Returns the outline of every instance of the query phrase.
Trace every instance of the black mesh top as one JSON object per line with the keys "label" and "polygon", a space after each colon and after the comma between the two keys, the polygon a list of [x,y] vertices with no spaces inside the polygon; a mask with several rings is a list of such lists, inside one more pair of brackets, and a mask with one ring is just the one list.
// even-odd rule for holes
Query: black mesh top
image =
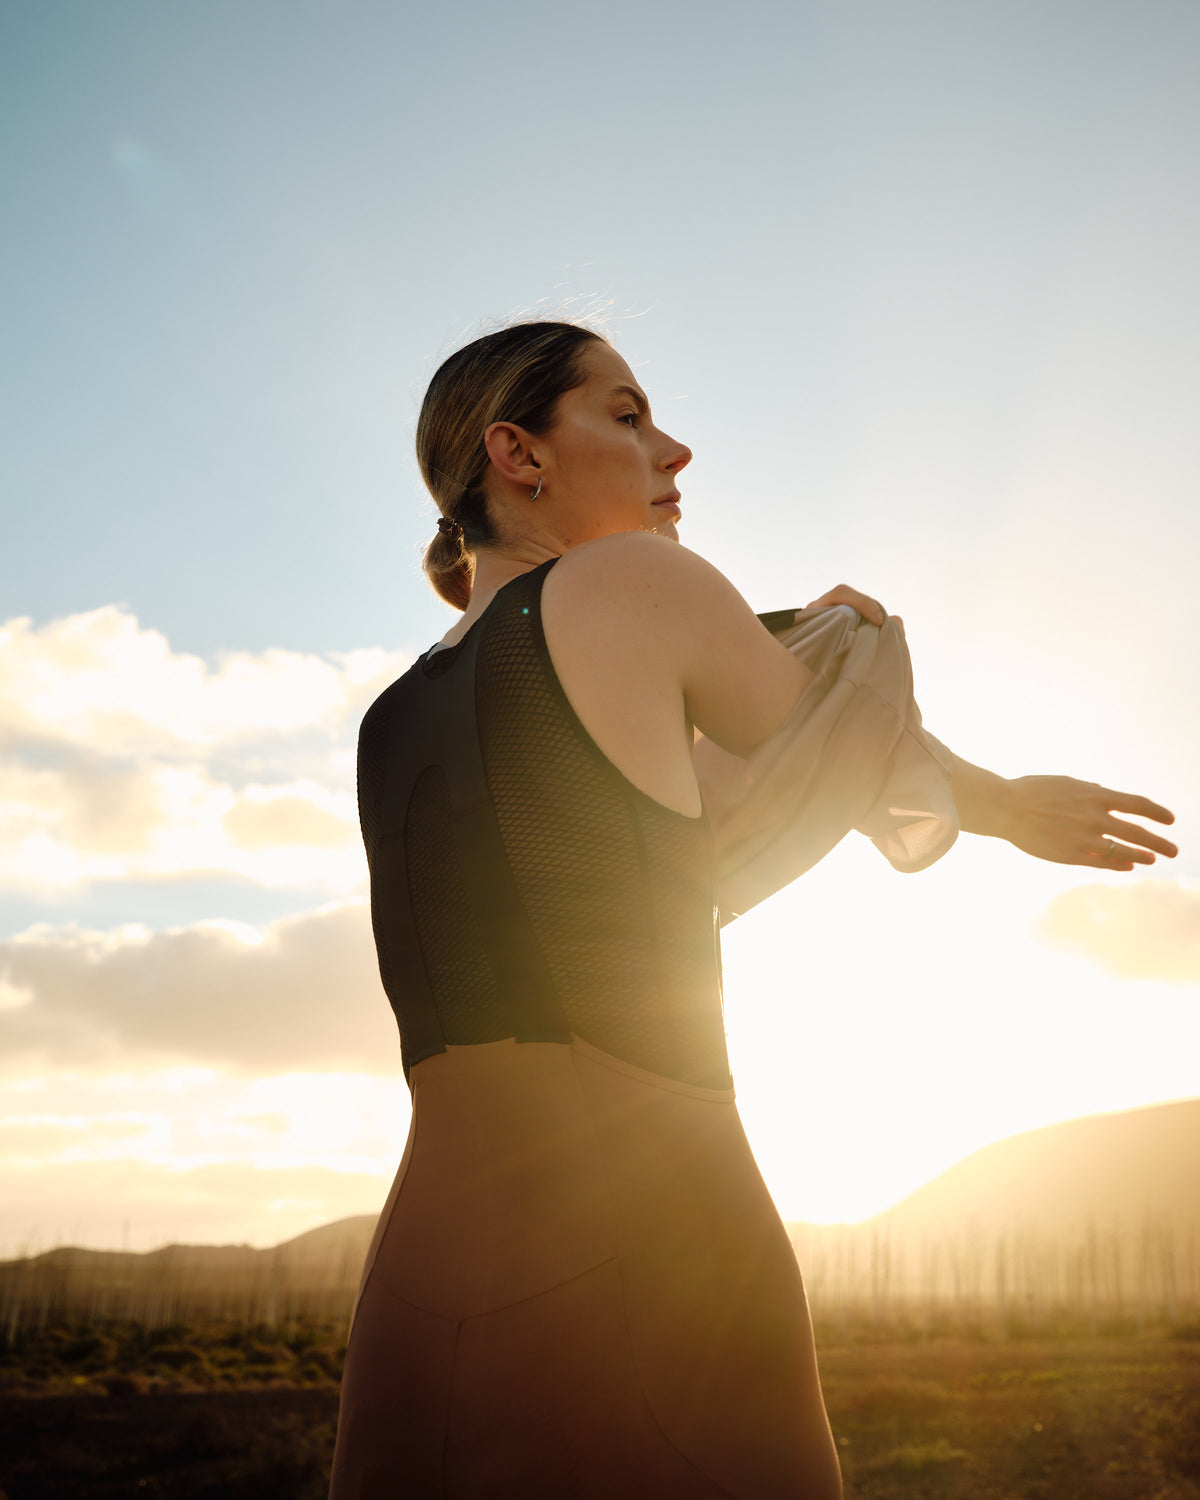
{"label": "black mesh top", "polygon": [[722,1089],[730,1083],[722,1019],[712,840],[706,820],[676,814],[636,788],[602,754],[572,711],[551,664],[541,626],[540,591],[553,561],[508,583],[458,645],[428,653],[376,700],[364,718],[359,738],[358,783],[360,817],[371,875],[371,907],[382,980],[398,1020],[405,1071],[448,1046],[505,1039],[569,1042],[573,1034],[619,1059],[681,1082]]}

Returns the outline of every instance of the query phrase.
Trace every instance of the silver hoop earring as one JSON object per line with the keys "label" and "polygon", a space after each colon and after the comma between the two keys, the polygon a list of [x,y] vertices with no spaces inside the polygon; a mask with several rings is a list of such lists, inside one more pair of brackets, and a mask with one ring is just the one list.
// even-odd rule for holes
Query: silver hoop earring
{"label": "silver hoop earring", "polygon": [[540,474],[536,488],[531,491],[530,500],[535,501],[538,499],[542,489],[542,477]]}

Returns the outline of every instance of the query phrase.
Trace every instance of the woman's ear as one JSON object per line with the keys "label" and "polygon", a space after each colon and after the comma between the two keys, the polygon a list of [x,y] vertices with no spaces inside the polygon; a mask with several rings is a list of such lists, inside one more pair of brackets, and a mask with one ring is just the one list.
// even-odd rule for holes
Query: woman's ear
{"label": "woman's ear", "polygon": [[485,446],[493,466],[503,479],[518,485],[532,487],[538,483],[540,471],[533,457],[531,436],[524,428],[508,422],[495,422],[486,429],[484,437]]}

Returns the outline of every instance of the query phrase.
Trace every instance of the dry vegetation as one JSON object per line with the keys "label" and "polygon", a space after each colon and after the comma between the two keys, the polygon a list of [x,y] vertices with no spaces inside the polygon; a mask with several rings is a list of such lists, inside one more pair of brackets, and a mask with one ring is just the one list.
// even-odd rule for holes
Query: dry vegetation
{"label": "dry vegetation", "polygon": [[889,1500],[893,1497],[938,1497],[945,1500],[1200,1500],[1200,1340],[1148,1337],[1051,1341],[881,1343],[834,1346],[822,1353],[822,1373],[830,1416],[842,1457],[848,1500]]}
{"label": "dry vegetation", "polygon": [[[849,1500],[913,1497],[987,1500],[1200,1500],[1200,1297],[1194,1235],[1122,1240],[1089,1230],[1078,1244],[1039,1249],[1031,1242],[962,1239],[913,1258],[885,1240],[830,1236],[801,1247],[813,1303],[830,1415],[843,1458]],[[144,1257],[95,1256],[65,1250],[0,1266],[0,1500],[69,1500],[159,1495],[177,1500],[304,1500],[325,1495],[348,1310],[363,1248],[325,1241],[325,1253],[171,1250]]]}
{"label": "dry vegetation", "polygon": [[[1181,1326],[1173,1336],[1020,1339],[919,1337],[910,1326],[876,1330],[866,1317],[847,1320],[845,1342],[834,1336],[822,1343],[822,1368],[830,1415],[845,1469],[848,1500],[943,1497],[947,1500],[1200,1500],[1200,1327]],[[302,1326],[289,1338],[267,1328],[102,1325],[88,1328],[53,1326],[24,1335],[0,1363],[10,1393],[0,1395],[0,1494],[7,1500],[123,1500],[150,1495],[186,1500],[324,1500],[332,1451],[341,1350],[333,1329]]]}
{"label": "dry vegetation", "polygon": [[207,1323],[146,1325],[141,1323],[102,1321],[87,1323],[73,1322],[51,1323],[18,1331],[0,1352],[0,1394],[7,1396],[126,1395],[290,1388],[338,1389],[344,1355],[345,1325],[296,1323],[285,1329],[259,1325]]}
{"label": "dry vegetation", "polygon": [[7,1500],[138,1500],[145,1496],[173,1500],[326,1500],[337,1409],[336,1390],[257,1389],[234,1393],[80,1396],[40,1399],[0,1398],[0,1494]]}
{"label": "dry vegetation", "polygon": [[850,1321],[866,1319],[879,1330],[898,1324],[924,1335],[986,1332],[997,1338],[1167,1331],[1200,1318],[1200,1228],[1194,1222],[1146,1218],[1135,1228],[1114,1224],[1102,1230],[1093,1220],[1080,1226],[1076,1234],[1048,1237],[1026,1230],[988,1234],[971,1223],[955,1234],[920,1240],[870,1227],[790,1228],[812,1304],[842,1333]]}
{"label": "dry vegetation", "polygon": [[153,1329],[165,1324],[219,1324],[290,1329],[302,1323],[345,1325],[373,1226],[369,1218],[330,1226],[266,1251],[248,1247],[170,1246],[144,1255],[62,1248],[0,1264],[0,1325],[9,1344],[22,1330],[61,1323],[131,1322]]}

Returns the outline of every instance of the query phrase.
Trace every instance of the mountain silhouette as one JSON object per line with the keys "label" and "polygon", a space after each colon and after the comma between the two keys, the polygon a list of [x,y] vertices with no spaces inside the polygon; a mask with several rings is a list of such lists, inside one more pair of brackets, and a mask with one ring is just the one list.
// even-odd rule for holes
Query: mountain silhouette
{"label": "mountain silhouette", "polygon": [[867,1299],[878,1309],[897,1296],[922,1302],[1022,1307],[1030,1316],[1064,1308],[1088,1315],[1094,1329],[1099,1310],[1175,1321],[1182,1307],[1194,1303],[1193,1273],[1200,1230],[1200,1098],[1122,1112],[1085,1117],[1014,1135],[979,1149],[879,1215],[852,1225],[789,1224],[788,1228],[815,1305],[853,1306]]}
{"label": "mountain silhouette", "polygon": [[977,1150],[867,1223],[913,1238],[972,1223],[984,1234],[1027,1228],[1048,1239],[1073,1234],[1091,1224],[1135,1230],[1146,1222],[1200,1223],[1200,1098],[1121,1112],[1083,1117],[1007,1137]]}
{"label": "mountain silhouette", "polygon": [[[892,1289],[916,1288],[933,1246],[946,1247],[945,1264],[968,1255],[978,1284],[996,1276],[997,1246],[1049,1246],[1062,1265],[1103,1236],[1106,1256],[1123,1256],[1135,1272],[1168,1244],[1193,1243],[1200,1228],[1200,1098],[1121,1112],[1086,1117],[1014,1135],[977,1150],[881,1214],[857,1224],[828,1226],[793,1223],[788,1226],[806,1276],[851,1290],[864,1284],[865,1266],[878,1268],[883,1245]],[[340,1318],[347,1315],[376,1222],[373,1214],[330,1222],[272,1247],[172,1245],[141,1253],[62,1248],[0,1265],[0,1313],[13,1306],[80,1315],[131,1316],[161,1321],[202,1315],[233,1316],[268,1321],[304,1316]]]}

